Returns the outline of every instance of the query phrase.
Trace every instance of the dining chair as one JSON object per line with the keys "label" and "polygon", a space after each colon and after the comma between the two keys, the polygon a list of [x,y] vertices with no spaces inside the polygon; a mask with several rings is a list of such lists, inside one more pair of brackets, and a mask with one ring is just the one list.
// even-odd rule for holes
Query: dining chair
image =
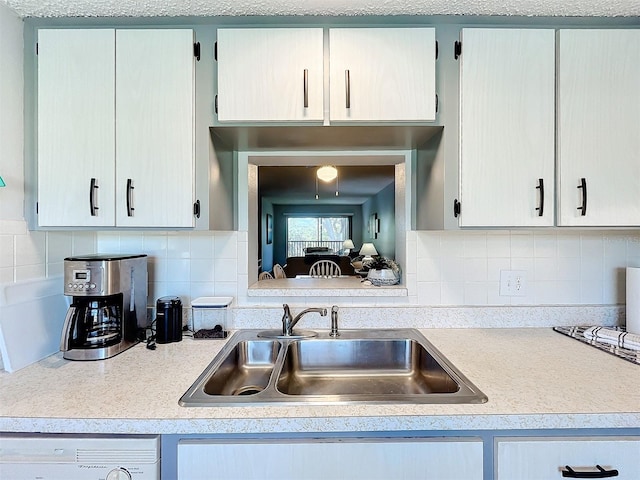
{"label": "dining chair", "polygon": [[287,278],[286,274],[282,266],[278,264],[273,265],[273,270],[274,278],[277,279]]}
{"label": "dining chair", "polygon": [[314,263],[311,267],[309,271],[309,276],[317,278],[324,278],[337,277],[341,275],[341,270],[338,264],[330,260],[321,260]]}

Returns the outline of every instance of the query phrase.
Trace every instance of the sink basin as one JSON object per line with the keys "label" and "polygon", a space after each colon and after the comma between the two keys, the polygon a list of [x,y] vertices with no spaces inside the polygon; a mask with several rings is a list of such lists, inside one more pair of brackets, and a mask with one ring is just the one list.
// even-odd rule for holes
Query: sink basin
{"label": "sink basin", "polygon": [[276,386],[279,392],[289,395],[424,395],[436,393],[454,393],[461,389],[459,385],[421,344],[412,339],[370,339],[332,340],[293,341],[288,347]]}
{"label": "sink basin", "polygon": [[329,337],[328,332],[318,332],[317,337],[300,339],[299,337],[268,339],[260,338],[260,330],[242,330],[233,336],[179,401],[181,406],[228,406],[232,405],[291,404],[408,403],[483,403],[488,399],[416,329],[375,330],[343,330],[338,338]]}
{"label": "sink basin", "polygon": [[203,392],[209,395],[252,395],[264,390],[267,386],[281,345],[275,341],[255,340],[247,340],[236,343],[232,349],[203,385]]}

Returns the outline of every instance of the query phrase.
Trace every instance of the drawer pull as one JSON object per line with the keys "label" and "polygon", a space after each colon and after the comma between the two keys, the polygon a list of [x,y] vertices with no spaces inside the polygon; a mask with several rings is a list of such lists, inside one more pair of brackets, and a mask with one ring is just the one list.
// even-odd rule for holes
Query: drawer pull
{"label": "drawer pull", "polygon": [[598,471],[586,472],[577,472],[567,465],[562,471],[562,476],[572,478],[604,478],[615,477],[619,475],[618,470],[613,469],[611,470],[607,470],[598,465],[594,466],[598,469]]}

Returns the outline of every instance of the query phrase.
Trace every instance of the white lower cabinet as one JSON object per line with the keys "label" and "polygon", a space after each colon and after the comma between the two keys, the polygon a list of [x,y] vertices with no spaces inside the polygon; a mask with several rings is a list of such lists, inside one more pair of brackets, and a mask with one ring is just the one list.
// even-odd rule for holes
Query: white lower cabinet
{"label": "white lower cabinet", "polygon": [[481,480],[483,476],[483,444],[481,439],[471,438],[406,439],[402,438],[372,439],[305,439],[217,440],[207,439],[181,440],[178,444],[177,475],[179,480],[218,480],[222,479],[263,480],[312,480],[335,480],[339,479],[358,480],[418,479],[425,480]]}
{"label": "white lower cabinet", "polygon": [[529,438],[497,437],[495,441],[496,480],[548,480],[564,478],[608,478],[614,475],[612,470],[617,470],[616,480],[637,480],[640,476],[640,437],[595,437],[553,438],[549,437]]}

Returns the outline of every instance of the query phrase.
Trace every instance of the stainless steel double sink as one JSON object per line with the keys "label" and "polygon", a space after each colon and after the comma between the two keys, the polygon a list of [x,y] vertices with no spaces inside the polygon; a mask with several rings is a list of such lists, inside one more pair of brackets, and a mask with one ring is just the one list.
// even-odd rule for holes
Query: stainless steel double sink
{"label": "stainless steel double sink", "polygon": [[488,398],[453,365],[416,329],[378,329],[374,330],[342,330],[339,337],[331,337],[328,332],[318,332],[314,338],[300,338],[281,336],[277,338],[262,338],[260,330],[245,330],[235,333],[228,342],[179,401],[180,405],[188,407],[276,404],[363,404],[413,403],[424,404],[484,403]]}

